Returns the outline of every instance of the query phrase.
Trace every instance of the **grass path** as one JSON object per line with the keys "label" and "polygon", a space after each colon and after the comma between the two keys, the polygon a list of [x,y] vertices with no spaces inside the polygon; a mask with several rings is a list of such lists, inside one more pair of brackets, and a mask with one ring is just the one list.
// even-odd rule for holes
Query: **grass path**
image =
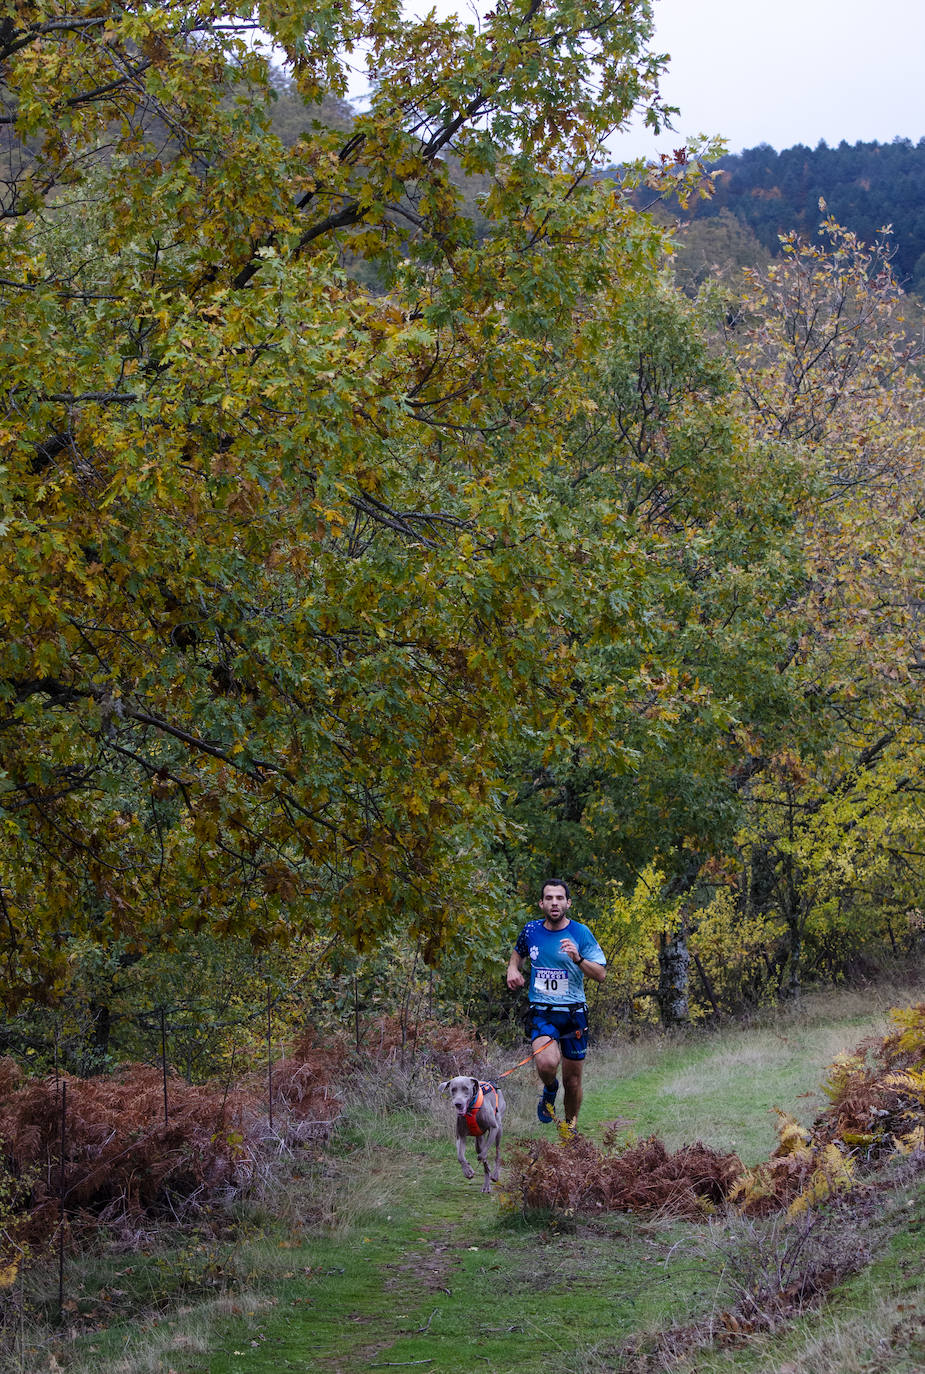
{"label": "grass path", "polygon": [[[256,1321],[232,1327],[207,1363],[190,1367],[198,1374],[300,1370],[350,1374],[382,1367],[454,1372],[461,1367],[525,1374],[552,1359],[561,1371],[611,1368],[602,1360],[629,1336],[656,1330],[720,1303],[716,1256],[704,1255],[697,1228],[621,1215],[590,1223],[529,1224],[478,1191],[479,1179],[464,1181],[449,1143],[410,1114],[366,1122],[368,1145],[363,1168],[348,1183],[360,1199],[349,1233],[310,1244],[300,1256],[307,1270],[280,1284],[276,1306]],[[720,1149],[737,1149],[747,1163],[766,1156],[775,1143],[775,1105],[811,1121],[824,1101],[819,1080],[836,1054],[885,1029],[881,1008],[846,997],[836,1011],[831,999],[761,1027],[666,1042],[656,1039],[594,1052],[589,1062],[581,1127],[594,1138],[616,1117],[639,1136],[658,1131],[672,1147],[699,1138]],[[508,1140],[543,1133],[533,1118],[535,1091],[530,1074],[521,1072],[509,1087]]]}
{"label": "grass path", "polygon": [[[328,1225],[307,1223],[298,1191],[265,1220],[263,1237],[241,1245],[237,1268],[244,1276],[228,1299],[139,1330],[115,1326],[93,1338],[93,1357],[80,1339],[62,1367],[76,1374],[358,1374],[385,1368],[424,1374],[530,1374],[551,1362],[559,1374],[607,1374],[625,1369],[624,1343],[723,1310],[722,1260],[707,1227],[624,1214],[593,1218],[523,1218],[497,1190],[487,1197],[461,1175],[450,1138],[449,1108],[426,1088],[417,1109],[396,1111],[373,1098],[352,1105],[327,1160]],[[753,1027],[594,1047],[587,1066],[581,1129],[598,1140],[606,1124],[619,1118],[627,1135],[660,1134],[671,1148],[698,1138],[719,1149],[735,1149],[747,1164],[766,1157],[775,1144],[775,1105],[811,1122],[824,1101],[819,1081],[835,1055],[885,1031],[885,1007],[925,999],[925,989],[881,992],[876,998],[845,994],[820,999]],[[705,1351],[682,1368],[701,1374],[863,1374],[924,1368],[925,1362],[882,1365],[846,1355],[905,1332],[914,1351],[919,1309],[925,1333],[924,1229],[911,1229],[895,1257],[877,1256],[885,1267],[872,1287],[863,1274],[831,1295],[824,1309],[781,1336],[752,1341],[746,1349]],[[524,1068],[504,1082],[509,1105],[504,1155],[521,1139],[548,1133],[535,1121],[536,1090],[532,1073]],[[925,1194],[909,1185],[910,1218],[925,1219]]]}
{"label": "grass path", "polygon": [[691,1300],[691,1274],[664,1262],[669,1250],[681,1238],[682,1228],[613,1217],[597,1226],[529,1225],[465,1182],[446,1145],[400,1157],[383,1166],[381,1180],[392,1210],[366,1214],[351,1243],[326,1242],[312,1248],[312,1274],[280,1289],[278,1307],[252,1328],[242,1324],[207,1365],[210,1374],[245,1369],[251,1374],[287,1369],[327,1371],[337,1374],[424,1362],[430,1370],[453,1371],[464,1366],[526,1373],[553,1355],[564,1369],[578,1347],[614,1340],[633,1330],[670,1320],[679,1300]]}
{"label": "grass path", "polygon": [[718,1150],[735,1150],[748,1165],[767,1157],[776,1144],[776,1106],[789,1112],[808,1125],[827,1103],[821,1085],[827,1068],[840,1053],[849,1052],[866,1036],[882,1036],[889,1027],[884,1009],[847,994],[841,999],[809,1000],[801,1017],[791,1013],[754,1028],[731,1028],[695,1039],[687,1037],[667,1046],[661,1040],[614,1049],[604,1060],[603,1072],[589,1071],[592,1087],[583,1110],[582,1127],[594,1134],[604,1121],[625,1117],[639,1137],[658,1132],[672,1150],[698,1139]]}

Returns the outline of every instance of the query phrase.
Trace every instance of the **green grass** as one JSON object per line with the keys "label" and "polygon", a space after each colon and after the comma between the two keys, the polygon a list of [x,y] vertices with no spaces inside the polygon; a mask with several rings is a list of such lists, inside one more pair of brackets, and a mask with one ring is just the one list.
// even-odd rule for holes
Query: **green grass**
{"label": "green grass", "polygon": [[842,1015],[832,1015],[838,1000],[810,1002],[801,1016],[797,1011],[769,1017],[768,1024],[703,1033],[698,1041],[688,1036],[670,1045],[655,1039],[605,1052],[590,1068],[581,1126],[590,1131],[607,1119],[626,1118],[640,1137],[657,1132],[671,1149],[698,1139],[717,1149],[736,1151],[747,1165],[767,1157],[776,1144],[776,1106],[809,1124],[827,1103],[821,1085],[826,1069],[838,1054],[853,1049],[863,1036],[884,1034],[888,1024],[882,1010],[859,1009],[852,995],[841,1005]]}
{"label": "green grass", "polygon": [[[414,1205],[403,1204],[390,1215],[367,1218],[357,1243],[347,1250],[324,1246],[315,1251],[316,1278],[280,1291],[280,1307],[258,1324],[241,1322],[205,1367],[212,1374],[245,1368],[255,1374],[285,1368],[348,1371],[427,1360],[430,1369],[452,1371],[462,1362],[524,1374],[535,1369],[544,1352],[567,1365],[577,1348],[646,1326],[657,1327],[694,1296],[691,1274],[664,1266],[665,1257],[680,1237],[681,1227],[619,1221],[598,1227],[527,1224],[517,1216],[500,1213],[495,1202],[454,1179],[447,1189],[445,1163],[425,1158],[414,1172]],[[395,1184],[411,1182],[406,1165],[394,1173]],[[660,1282],[651,1283],[657,1266]]]}
{"label": "green grass", "polygon": [[[620,1349],[678,1323],[704,1320],[734,1300],[719,1278],[723,1264],[705,1241],[706,1227],[624,1215],[596,1218],[523,1216],[461,1175],[450,1139],[448,1107],[418,1085],[416,1110],[386,1110],[370,1091],[351,1106],[322,1172],[265,1208],[259,1231],[226,1256],[229,1292],[205,1292],[208,1255],[187,1257],[188,1279],[174,1261],[173,1292],[187,1311],[165,1318],[149,1302],[144,1316],[45,1347],[72,1374],[267,1374],[290,1370],[343,1374],[390,1367],[433,1372],[477,1369],[524,1374],[551,1360],[562,1374],[596,1374],[624,1368]],[[809,1122],[822,1104],[819,1081],[835,1054],[885,1030],[883,1006],[923,999],[923,993],[891,992],[865,1000],[849,994],[821,999],[749,1027],[594,1047],[587,1064],[582,1129],[596,1139],[615,1117],[640,1137],[657,1131],[672,1147],[697,1138],[754,1162],[774,1148],[775,1105]],[[841,1364],[840,1343],[874,1350],[904,1332],[913,1351],[923,1298],[921,1227],[898,1231],[872,1268],[835,1290],[818,1314],[732,1350],[703,1348],[683,1369],[837,1373],[876,1370],[880,1364]],[[504,1081],[509,1104],[506,1141],[549,1134],[534,1118],[537,1089],[529,1068]],[[158,1278],[152,1267],[170,1260],[133,1256],[138,1296]],[[909,1184],[910,1217],[919,1220],[925,1204]]]}

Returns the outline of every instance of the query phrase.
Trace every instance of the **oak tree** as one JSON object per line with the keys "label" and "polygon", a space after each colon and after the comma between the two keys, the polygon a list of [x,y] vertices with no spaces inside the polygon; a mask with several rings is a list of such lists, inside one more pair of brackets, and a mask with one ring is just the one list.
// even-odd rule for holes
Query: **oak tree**
{"label": "oak tree", "polygon": [[[405,18],[396,1],[242,4],[4,0],[0,7],[0,126],[3,130],[0,429],[4,458],[0,536],[4,574],[0,652],[0,915],[8,1000],[51,994],[66,973],[73,941],[83,935],[138,951],[182,928],[247,934],[259,945],[308,928],[364,949],[398,926],[431,956],[472,904],[500,913],[506,889],[492,853],[503,830],[498,759],[526,722],[523,702],[553,700],[570,666],[546,652],[541,617],[564,598],[569,575],[546,540],[548,510],[534,483],[552,460],[542,417],[576,406],[567,357],[585,306],[604,281],[638,277],[653,259],[653,235],[616,186],[591,181],[604,136],[640,107],[658,124],[660,58],[648,50],[652,8],[643,0],[537,0],[500,4],[480,21]],[[308,106],[346,94],[347,64],[362,52],[375,85],[368,109],[345,127],[320,120],[286,148],[272,132],[269,48]],[[451,156],[463,175],[487,179],[478,240],[446,169]]]}

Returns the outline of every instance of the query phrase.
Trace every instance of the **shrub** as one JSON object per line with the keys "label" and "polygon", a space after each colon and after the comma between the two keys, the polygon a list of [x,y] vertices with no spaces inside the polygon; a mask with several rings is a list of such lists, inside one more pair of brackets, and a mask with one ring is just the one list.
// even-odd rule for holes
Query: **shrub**
{"label": "shrub", "polygon": [[581,1134],[566,1127],[559,1142],[531,1141],[513,1150],[508,1179],[508,1194],[526,1209],[651,1211],[692,1219],[700,1218],[724,1202],[736,1178],[742,1173],[742,1161],[734,1154],[719,1153],[698,1142],[670,1154],[657,1137],[621,1146],[611,1131],[602,1150]]}
{"label": "shrub", "polygon": [[260,1092],[256,1074],[239,1086],[191,1085],[171,1075],[167,1080],[167,1120],[164,1111],[164,1081],[160,1070],[134,1064],[109,1077],[28,1079],[10,1060],[0,1061],[0,1185],[19,1186],[15,1238],[44,1239],[55,1230],[63,1212],[71,1231],[86,1222],[101,1223],[127,1235],[157,1219],[178,1219],[193,1209],[228,1200],[251,1188],[282,1141],[295,1144],[326,1133],[340,1106],[328,1074],[334,1066],[303,1043],[299,1052],[274,1067],[273,1083],[280,1124],[273,1135],[269,1130],[265,1079]]}

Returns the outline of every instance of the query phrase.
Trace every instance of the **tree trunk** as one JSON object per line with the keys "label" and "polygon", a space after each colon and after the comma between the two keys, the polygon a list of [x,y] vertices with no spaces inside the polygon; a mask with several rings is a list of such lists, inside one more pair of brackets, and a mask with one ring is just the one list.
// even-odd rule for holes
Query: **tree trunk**
{"label": "tree trunk", "polygon": [[720,1011],[712,984],[696,951],[691,951],[695,967],[706,995],[711,1005],[714,1015],[718,1016]]}
{"label": "tree trunk", "polygon": [[788,954],[782,973],[780,992],[782,998],[796,1000],[801,994],[802,925],[798,913],[787,917]]}
{"label": "tree trunk", "polygon": [[801,975],[803,923],[803,896],[801,890],[801,876],[789,854],[783,863],[781,884],[782,910],[787,930],[787,957],[783,970],[780,990],[782,998],[797,1000],[801,993]]}
{"label": "tree trunk", "polygon": [[657,997],[662,1024],[666,1027],[686,1024],[689,1018],[688,989],[691,957],[688,942],[687,922],[683,921],[670,935],[662,934],[659,938],[659,984]]}

